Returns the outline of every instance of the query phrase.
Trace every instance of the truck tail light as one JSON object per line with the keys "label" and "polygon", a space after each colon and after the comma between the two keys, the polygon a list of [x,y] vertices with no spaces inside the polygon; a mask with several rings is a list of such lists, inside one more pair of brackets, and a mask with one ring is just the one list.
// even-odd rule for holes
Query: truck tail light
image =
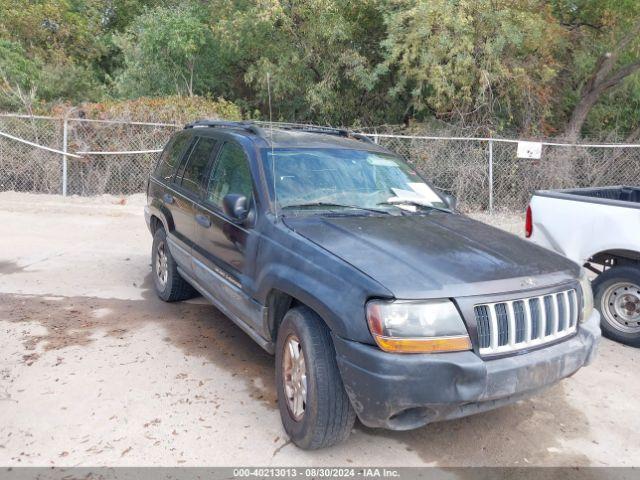
{"label": "truck tail light", "polygon": [[532,211],[530,204],[527,208],[526,212],[525,227],[525,234],[527,238],[530,238],[532,234],[533,229],[532,212]]}

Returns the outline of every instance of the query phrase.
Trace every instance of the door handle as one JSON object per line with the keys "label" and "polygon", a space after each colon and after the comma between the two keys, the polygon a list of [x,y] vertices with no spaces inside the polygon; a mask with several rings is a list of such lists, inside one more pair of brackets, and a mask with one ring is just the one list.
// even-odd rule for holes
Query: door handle
{"label": "door handle", "polygon": [[171,204],[174,202],[174,197],[171,195],[167,193],[165,193],[162,197],[164,203]]}
{"label": "door handle", "polygon": [[202,214],[196,214],[195,216],[196,222],[200,225],[205,228],[209,228],[211,225],[211,221],[209,217]]}

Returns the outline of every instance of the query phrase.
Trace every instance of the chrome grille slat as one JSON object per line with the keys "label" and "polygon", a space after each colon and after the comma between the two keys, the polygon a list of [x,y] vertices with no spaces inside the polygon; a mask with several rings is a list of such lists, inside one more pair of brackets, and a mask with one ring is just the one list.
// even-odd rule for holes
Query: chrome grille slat
{"label": "chrome grille slat", "polygon": [[495,311],[495,307],[493,303],[488,306],[489,310],[489,317],[490,321],[489,325],[490,329],[490,346],[491,350],[497,350],[498,346],[498,323]]}
{"label": "chrome grille slat", "polygon": [[509,337],[509,325],[508,318],[507,307],[505,303],[498,303],[494,306],[497,320],[498,336],[498,347],[508,345]]}
{"label": "chrome grille slat", "polygon": [[569,327],[569,322],[568,315],[569,307],[567,299],[567,292],[562,292],[557,295],[558,300],[559,312],[560,310],[559,319],[559,330],[564,330]]}
{"label": "chrome grille slat", "polygon": [[568,293],[570,300],[570,323],[572,327],[576,325],[578,315],[577,314],[578,309],[576,292],[574,290],[570,290]]}
{"label": "chrome grille slat", "polygon": [[531,314],[532,328],[531,336],[531,340],[537,339],[540,334],[541,317],[540,310],[540,298],[535,297],[528,300],[527,303],[529,306]]}
{"label": "chrome grille slat", "polygon": [[486,348],[491,345],[490,328],[490,324],[489,309],[487,305],[480,305],[473,308],[474,309],[478,334],[479,346],[481,348]]}
{"label": "chrome grille slat", "polygon": [[490,355],[510,352],[551,342],[573,333],[576,329],[578,318],[577,296],[574,289],[544,295],[527,297],[506,301],[475,305],[474,309],[478,334],[479,350],[481,355]]}
{"label": "chrome grille slat", "polygon": [[558,300],[557,295],[552,295],[551,298],[551,302],[553,314],[553,324],[551,331],[553,336],[554,335],[558,332],[559,328],[559,315]]}
{"label": "chrome grille slat", "polygon": [[553,298],[551,295],[546,295],[543,299],[545,316],[546,320],[545,336],[549,336],[553,334],[554,326],[555,322]]}
{"label": "chrome grille slat", "polygon": [[565,314],[564,329],[570,328],[571,326],[571,316],[570,318],[571,312],[569,294],[566,290],[562,295],[563,300],[565,307]]}
{"label": "chrome grille slat", "polygon": [[542,338],[546,335],[547,329],[547,320],[546,307],[544,297],[539,297],[538,299],[539,303],[539,307],[540,323],[539,329],[538,338]]}
{"label": "chrome grille slat", "polygon": [[523,303],[525,314],[525,332],[524,341],[531,341],[533,333],[532,328],[532,319],[531,315],[530,302],[526,299]]}
{"label": "chrome grille slat", "polygon": [[516,301],[512,302],[513,307],[515,330],[514,343],[520,343],[526,340],[526,322],[524,308],[524,303],[521,299]]}
{"label": "chrome grille slat", "polygon": [[508,345],[513,346],[516,342],[515,335],[516,333],[515,314],[513,306],[513,302],[506,302],[506,308],[508,324]]}

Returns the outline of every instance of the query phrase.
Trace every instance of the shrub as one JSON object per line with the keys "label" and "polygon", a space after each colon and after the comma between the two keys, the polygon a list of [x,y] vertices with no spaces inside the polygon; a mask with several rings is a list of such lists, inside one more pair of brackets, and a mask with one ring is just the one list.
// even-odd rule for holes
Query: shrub
{"label": "shrub", "polygon": [[[238,120],[242,119],[242,114],[240,108],[232,102],[221,99],[196,96],[191,97],[179,96],[167,96],[154,98],[142,97],[134,100],[114,101],[81,104],[76,112],[72,113],[71,117],[82,117],[92,119],[100,119],[147,122],[173,123],[182,124],[204,118]],[[53,116],[62,116],[70,109],[69,105],[60,105],[53,109]]]}

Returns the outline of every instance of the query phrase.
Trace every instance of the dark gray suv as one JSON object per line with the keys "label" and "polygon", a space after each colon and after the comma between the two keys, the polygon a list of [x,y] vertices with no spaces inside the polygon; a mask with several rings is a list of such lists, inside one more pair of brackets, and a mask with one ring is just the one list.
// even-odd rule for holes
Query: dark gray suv
{"label": "dark gray suv", "polygon": [[437,190],[400,158],[362,136],[342,130],[305,127],[262,128],[252,123],[201,121],[186,126],[170,140],[149,180],[146,219],[153,238],[152,265],[157,293],[165,301],[179,301],[200,293],[227,315],[263,348],[275,355],[278,402],[284,428],[295,444],[306,449],[327,447],[348,437],[356,416],[367,426],[402,430],[492,409],[524,398],[574,373],[592,360],[600,334],[598,312],[593,310],[590,284],[579,266],[559,255],[455,212],[453,198]]}

